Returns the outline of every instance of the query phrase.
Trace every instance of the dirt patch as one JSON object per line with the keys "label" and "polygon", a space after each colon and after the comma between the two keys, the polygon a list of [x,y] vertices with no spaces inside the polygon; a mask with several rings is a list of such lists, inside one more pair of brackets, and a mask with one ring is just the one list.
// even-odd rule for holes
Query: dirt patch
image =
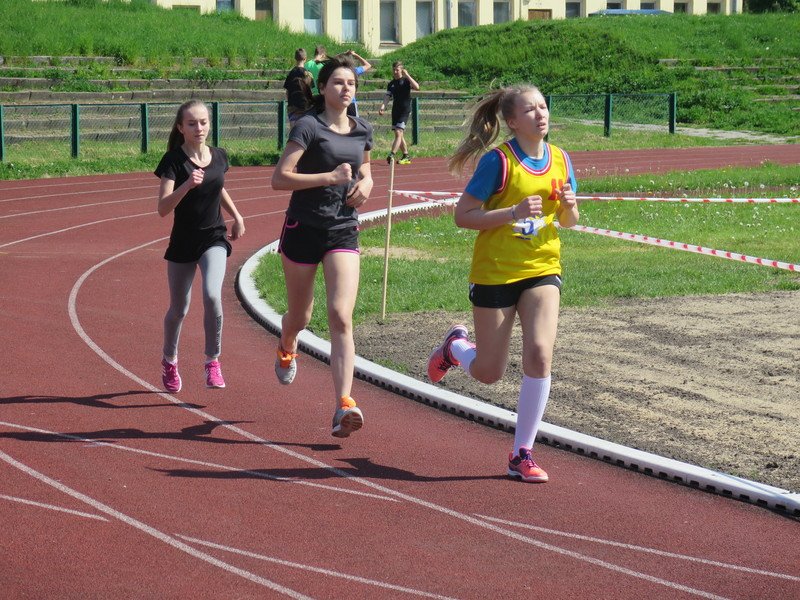
{"label": "dirt patch", "polygon": [[[795,491],[800,491],[800,292],[777,292],[614,302],[609,308],[562,309],[553,368],[553,387],[545,421],[631,447]],[[355,333],[357,352],[363,357],[387,366],[406,365],[408,375],[424,380],[426,358],[450,325],[460,321],[471,326],[471,313],[420,313],[387,316],[387,322],[360,324]],[[444,388],[515,411],[520,379],[521,336],[516,328],[505,378],[492,386],[478,383],[456,368],[444,379]]]}
{"label": "dirt patch", "polygon": [[[429,252],[409,247],[390,247],[389,252],[389,259],[417,260],[435,260],[438,262],[446,262],[446,258],[437,259],[433,259]],[[385,249],[380,247],[362,247],[361,252],[362,256],[385,257]]]}

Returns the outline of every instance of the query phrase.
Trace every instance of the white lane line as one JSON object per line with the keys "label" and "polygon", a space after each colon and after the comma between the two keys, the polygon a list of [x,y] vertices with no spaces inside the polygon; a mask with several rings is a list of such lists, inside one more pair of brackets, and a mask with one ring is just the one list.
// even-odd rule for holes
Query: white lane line
{"label": "white lane line", "polygon": [[96,510],[108,515],[169,545],[192,556],[224,570],[267,588],[293,598],[305,599],[309,597],[250,572],[220,560],[195,548],[128,515],[114,509],[45,475],[22,463],[0,450],[0,460],[38,480],[92,507]]}
{"label": "white lane line", "polygon": [[[117,204],[147,200],[153,201],[157,198],[153,193],[146,196],[104,201],[100,202],[65,206],[18,213],[9,214],[0,216],[0,219],[8,219],[26,216],[56,212],[113,205]],[[244,187],[229,191],[252,190],[262,190],[261,186],[255,187]],[[154,209],[150,214],[156,214]],[[103,190],[104,193],[108,193],[108,190]],[[55,193],[53,196],[62,196]]]}
{"label": "white lane line", "polygon": [[[717,600],[725,600],[723,597],[639,572],[521,535],[514,531],[502,528],[464,513],[438,505],[367,480],[290,449],[282,447],[257,436],[239,427],[232,425],[198,409],[189,407],[175,399],[165,396],[171,402],[205,419],[216,422],[243,437],[259,444],[263,447],[277,451],[362,485],[417,505],[427,508],[530,545],[606,569],[701,597]],[[114,360],[90,338],[81,325],[77,313],[77,295],[84,282],[97,270],[120,257],[138,250],[156,242],[151,242],[124,251],[109,257],[84,272],[75,283],[69,295],[68,310],[73,327],[81,339],[103,360],[113,368],[147,389],[156,390],[152,385],[126,369]]]}
{"label": "white lane line", "polygon": [[0,493],[0,499],[4,499],[9,501],[16,502],[37,507],[55,511],[62,512],[78,516],[108,522],[106,518],[98,515],[70,509],[58,506],[6,495]]}
{"label": "white lane line", "polygon": [[289,561],[215,543],[179,534],[175,536],[188,542],[259,560],[273,563],[310,572],[338,578],[358,583],[374,586],[382,589],[395,591],[422,597],[444,600],[456,600],[451,597],[428,592],[353,575],[318,567]]}
{"label": "white lane line", "polygon": [[[2,248],[29,241],[62,233],[107,222],[153,215],[152,211],[132,215],[122,216],[99,220],[52,231],[39,234],[25,238],[18,239],[13,241],[2,244],[0,244],[0,248]],[[168,238],[164,237],[149,243],[154,243]]]}
{"label": "white lane line", "polygon": [[[98,181],[83,182],[79,182],[56,184],[49,186],[38,186],[20,187],[14,189],[27,191],[41,187],[68,187],[67,192],[62,191],[52,194],[38,194],[26,196],[15,196],[12,198],[4,198],[0,200],[0,204],[8,202],[20,202],[30,200],[42,200],[46,198],[62,198],[65,196],[73,196],[77,195],[86,196],[90,194],[109,194],[109,189],[97,189]],[[268,177],[244,177],[231,179],[229,188],[227,184],[225,187],[229,192],[244,189],[267,189],[266,186],[255,188],[247,187],[241,188],[236,186],[241,182],[267,181]],[[154,190],[154,183],[148,183],[133,187],[113,188],[114,193],[119,192],[127,192],[139,190]],[[76,190],[74,187],[79,185],[94,185],[95,189],[85,190]],[[111,184],[120,182],[108,180],[104,183]],[[155,198],[155,194],[151,194],[147,198]],[[153,182],[157,180],[153,178]]]}
{"label": "white lane line", "polygon": [[[155,214],[152,210],[147,212],[130,215],[119,216],[85,223],[57,230],[50,231],[0,244],[0,248],[2,248],[41,238],[59,234],[78,229],[108,222],[126,219],[142,217],[146,216],[151,217]],[[250,215],[247,215],[246,219],[260,217],[260,216],[277,214],[285,212],[285,209]],[[168,236],[151,241],[144,245],[157,243],[169,238]],[[253,198],[251,199],[240,200],[238,202],[258,200],[262,198]],[[229,218],[226,223],[232,221]]]}
{"label": "white lane line", "polygon": [[[9,422],[0,421],[0,426],[62,438],[66,440],[78,441],[89,444],[93,447],[102,447],[154,457],[182,463],[192,464],[228,472],[275,481],[296,484],[331,491],[393,502],[399,502],[397,499],[390,497],[357,490],[351,490],[331,485],[322,484],[305,480],[278,476],[256,470],[246,469],[172,455],[126,446],[116,443],[105,442],[95,439],[82,437],[66,433],[56,432]],[[165,393],[159,391],[159,395],[172,401],[172,397]]]}
{"label": "white lane line", "polygon": [[[47,194],[27,195],[8,198],[4,198],[1,202],[22,201],[51,198],[56,197],[62,197],[66,195],[75,195],[79,194],[83,196],[94,194],[110,193],[110,189],[94,189],[82,191],[78,190],[74,190],[74,186],[91,183],[92,182],[78,182],[73,183],[55,184],[51,186],[34,186],[22,188],[16,188],[26,190],[38,187],[60,187],[67,186],[68,190],[57,193]],[[113,188],[114,192],[137,190],[145,189],[146,186],[136,186],[134,187],[127,187]],[[95,187],[98,182],[94,182]]]}
{"label": "white lane line", "polygon": [[[14,213],[0,216],[0,219],[9,219],[19,217],[35,215],[62,211],[111,205],[146,200],[153,200],[152,196],[128,198],[126,199],[76,205],[65,206],[18,213]],[[150,212],[151,216],[155,211]]]}
{"label": "white lane line", "polygon": [[[0,199],[0,203],[54,197],[77,194],[83,195],[108,192],[108,189],[102,190],[97,190],[98,180],[72,181],[44,184],[35,183],[14,188],[14,191],[24,190],[68,188],[66,192],[48,194],[21,196]],[[234,175],[229,177],[233,186],[241,182],[268,181],[271,175],[244,177]],[[124,191],[154,189],[152,184],[121,188],[114,188],[115,191]],[[141,177],[129,179],[108,178],[103,182],[108,184],[141,181]],[[92,186],[96,189],[82,191],[74,191],[77,186],[87,186]],[[142,175],[153,175],[149,172]],[[229,176],[225,175],[228,180]]]}
{"label": "white lane line", "polygon": [[779,578],[794,581],[800,581],[800,577],[787,574],[753,568],[696,557],[635,545],[619,542],[541,527],[513,521],[476,514],[477,517],[489,521],[519,528],[527,529],[568,538],[621,548],[671,558],[704,564],[753,574]]}

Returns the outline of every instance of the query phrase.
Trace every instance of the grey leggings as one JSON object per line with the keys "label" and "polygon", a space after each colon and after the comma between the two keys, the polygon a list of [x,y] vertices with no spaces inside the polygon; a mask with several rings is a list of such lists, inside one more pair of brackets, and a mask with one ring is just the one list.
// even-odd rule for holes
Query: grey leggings
{"label": "grey leggings", "polygon": [[167,261],[167,271],[170,294],[170,305],[164,319],[164,356],[170,358],[177,356],[178,344],[183,321],[188,312],[191,299],[191,289],[196,270],[199,265],[202,278],[202,290],[204,309],[205,355],[210,358],[217,358],[221,351],[221,339],[223,319],[221,298],[222,286],[226,268],[227,256],[227,249],[218,245],[207,249],[197,262],[181,263]]}

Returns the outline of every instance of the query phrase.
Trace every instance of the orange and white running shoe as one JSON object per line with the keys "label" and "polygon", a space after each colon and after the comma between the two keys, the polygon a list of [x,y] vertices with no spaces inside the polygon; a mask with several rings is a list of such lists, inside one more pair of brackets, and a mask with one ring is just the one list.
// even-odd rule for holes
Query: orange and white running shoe
{"label": "orange and white running shoe", "polygon": [[275,373],[280,383],[286,385],[291,384],[295,377],[297,370],[297,366],[296,359],[298,355],[295,353],[286,352],[279,346],[277,349],[277,357],[275,361]]}
{"label": "orange and white running shoe", "polygon": [[538,483],[547,482],[549,478],[547,473],[540,467],[536,463],[532,458],[531,451],[526,448],[520,448],[517,457],[511,453],[509,454],[508,475],[513,478],[520,479],[525,482]]}
{"label": "orange and white running shoe", "polygon": [[362,427],[364,423],[363,412],[356,406],[356,402],[350,396],[343,396],[340,401],[340,408],[335,412],[332,422],[332,436],[340,438],[345,438]]}
{"label": "orange and white running shoe", "polygon": [[450,352],[450,346],[455,339],[467,339],[468,335],[467,328],[463,325],[454,325],[447,332],[441,345],[437,346],[432,352],[429,357],[427,367],[427,373],[430,380],[435,383],[441,381],[449,369],[461,363],[453,358]]}

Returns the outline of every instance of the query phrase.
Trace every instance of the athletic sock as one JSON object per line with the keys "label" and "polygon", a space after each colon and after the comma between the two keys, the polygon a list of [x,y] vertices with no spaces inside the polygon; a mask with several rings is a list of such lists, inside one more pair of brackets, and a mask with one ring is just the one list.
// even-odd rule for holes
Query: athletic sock
{"label": "athletic sock", "polygon": [[515,429],[514,446],[514,456],[518,455],[520,448],[532,449],[542,419],[549,396],[551,383],[551,376],[544,378],[535,378],[524,375],[523,377],[517,411],[517,421]]}
{"label": "athletic sock", "polygon": [[450,353],[453,358],[458,361],[463,370],[470,376],[470,366],[476,355],[476,346],[468,340],[459,338],[454,340],[450,345]]}

